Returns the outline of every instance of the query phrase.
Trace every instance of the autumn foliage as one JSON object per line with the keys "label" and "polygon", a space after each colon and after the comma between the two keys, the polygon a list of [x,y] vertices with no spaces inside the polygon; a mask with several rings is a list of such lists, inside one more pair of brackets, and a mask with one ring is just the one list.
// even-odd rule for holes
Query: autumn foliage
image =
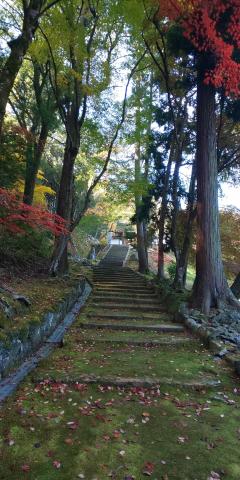
{"label": "autumn foliage", "polygon": [[0,188],[0,226],[11,233],[18,234],[26,234],[26,228],[29,227],[35,230],[40,229],[46,230],[57,236],[67,233],[66,223],[60,216],[51,213],[39,206],[31,206],[24,204],[18,194],[6,189]]}
{"label": "autumn foliage", "polygon": [[207,70],[205,76],[205,83],[213,85],[218,88],[223,86],[228,94],[240,95],[240,64],[234,58],[235,53],[240,47],[240,0],[161,0],[158,9],[158,17],[167,18],[171,21],[177,21],[182,26],[185,37],[191,42],[198,52],[205,52],[214,57],[215,63],[213,68]]}

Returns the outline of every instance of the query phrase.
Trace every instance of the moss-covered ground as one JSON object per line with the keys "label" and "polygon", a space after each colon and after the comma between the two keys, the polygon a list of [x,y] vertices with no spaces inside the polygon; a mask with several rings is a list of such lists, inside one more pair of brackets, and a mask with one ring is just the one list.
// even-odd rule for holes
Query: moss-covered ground
{"label": "moss-covered ground", "polygon": [[[226,364],[214,356],[186,332],[161,334],[139,331],[125,331],[103,330],[86,330],[80,327],[88,307],[79,316],[66,336],[63,348],[56,348],[51,356],[30,374],[14,396],[6,401],[0,409],[0,480],[76,480],[80,478],[88,480],[141,480],[147,477],[158,480],[240,480],[240,383]],[[126,386],[121,388],[102,382],[109,376],[116,378],[126,377],[159,379],[159,386],[148,388]],[[101,376],[97,384],[85,384],[79,380],[82,374]],[[163,344],[158,346],[142,345],[132,345],[131,341],[148,342],[159,339]],[[168,385],[160,379],[177,380],[178,386]],[[166,313],[166,320],[169,324],[173,319]],[[186,389],[186,382],[193,385]]]}
{"label": "moss-covered ground", "polygon": [[11,319],[0,313],[0,342],[6,342],[13,336],[20,335],[21,337],[28,333],[29,326],[35,325],[40,323],[44,314],[55,309],[60,303],[66,299],[69,294],[77,284],[81,275],[91,275],[91,271],[83,267],[80,268],[72,267],[69,276],[61,277],[55,277],[43,276],[40,278],[27,276],[23,278],[11,278],[10,286],[12,291],[27,298],[30,302],[30,306],[27,307],[17,301],[13,301],[7,293],[1,294],[4,299],[6,295],[6,300],[12,305],[14,314]]}

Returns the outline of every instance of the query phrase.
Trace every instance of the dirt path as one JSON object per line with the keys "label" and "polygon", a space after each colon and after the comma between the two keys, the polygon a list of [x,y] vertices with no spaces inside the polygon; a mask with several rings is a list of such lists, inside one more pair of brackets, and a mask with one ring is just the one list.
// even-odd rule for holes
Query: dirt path
{"label": "dirt path", "polygon": [[164,307],[151,289],[146,286],[144,279],[126,267],[121,266],[126,253],[125,247],[112,247],[107,256],[94,270],[94,290],[86,307],[66,336],[64,348],[59,348],[30,375],[14,397],[6,402],[0,411],[1,446],[0,479],[67,480],[82,478],[88,480],[104,480],[110,478],[118,480],[141,480],[148,476],[155,480],[218,480],[240,480],[240,384],[225,364],[216,359],[165,312]]}

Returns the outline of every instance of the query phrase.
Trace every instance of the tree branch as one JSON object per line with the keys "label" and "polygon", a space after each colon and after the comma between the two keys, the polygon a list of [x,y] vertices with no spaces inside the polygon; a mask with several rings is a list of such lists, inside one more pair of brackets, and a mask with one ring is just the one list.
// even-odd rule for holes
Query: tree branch
{"label": "tree branch", "polygon": [[108,167],[109,162],[110,162],[113,149],[115,142],[118,138],[119,132],[125,120],[127,101],[128,88],[132,78],[138,67],[145,55],[147,50],[145,50],[135,64],[130,73],[125,89],[125,94],[122,107],[122,113],[121,118],[116,128],[115,132],[111,141],[108,148],[108,152],[102,169],[100,173],[96,176],[89,188],[87,192],[82,210],[79,213],[76,219],[72,222],[71,231],[73,231],[76,227],[87,210],[88,208],[91,195],[94,189],[99,182],[106,171]]}

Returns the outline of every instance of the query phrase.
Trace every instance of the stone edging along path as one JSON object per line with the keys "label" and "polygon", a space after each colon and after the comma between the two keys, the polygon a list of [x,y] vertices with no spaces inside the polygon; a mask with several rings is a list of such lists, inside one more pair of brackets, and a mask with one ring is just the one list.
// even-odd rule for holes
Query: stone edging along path
{"label": "stone edging along path", "polygon": [[[50,312],[44,315],[41,325],[35,328],[28,340],[23,341],[19,339],[15,339],[13,344],[8,351],[6,348],[0,350],[0,374],[1,376],[18,362],[23,360],[23,363],[12,373],[0,382],[0,402],[4,401],[13,392],[28,373],[34,369],[41,360],[49,355],[55,346],[60,343],[67,329],[71,326],[80,310],[85,303],[91,292],[92,288],[86,279],[82,278],[78,284],[67,297],[64,302],[61,302],[55,312]],[[37,349],[41,343],[41,348]],[[33,354],[30,358],[26,357]]]}
{"label": "stone edging along path", "polygon": [[216,338],[213,331],[209,330],[205,324],[198,322],[193,313],[188,309],[186,304],[183,303],[180,307],[179,311],[177,315],[177,320],[183,322],[188,329],[204,342],[205,345],[214,353],[220,357],[225,359],[225,361],[231,365],[235,372],[240,376],[240,352],[238,348],[236,352],[236,346],[229,342],[226,343]]}
{"label": "stone edging along path", "polygon": [[[214,354],[219,357],[224,359],[233,369],[236,374],[240,377],[240,351],[238,347],[229,341],[223,341],[216,337],[216,333],[214,328],[208,329],[205,322],[200,322],[198,318],[194,316],[194,311],[189,309],[186,303],[182,303],[178,311],[175,315],[175,321],[178,322],[183,323],[187,329],[203,342],[206,347]],[[146,284],[150,286],[154,286],[156,294],[159,294],[157,286],[147,279]],[[138,272],[134,272],[141,278],[144,278],[144,275]]]}

